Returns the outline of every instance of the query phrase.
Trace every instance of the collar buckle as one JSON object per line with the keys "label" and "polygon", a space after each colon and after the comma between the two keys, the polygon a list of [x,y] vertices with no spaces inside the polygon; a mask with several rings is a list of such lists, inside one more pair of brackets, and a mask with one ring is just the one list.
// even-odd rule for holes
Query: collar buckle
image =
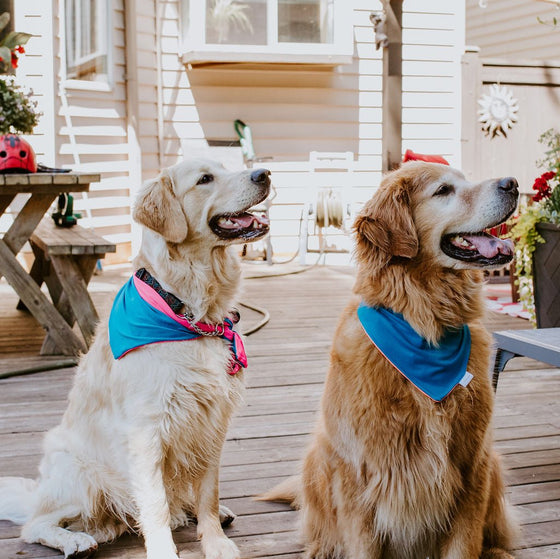
{"label": "collar buckle", "polygon": [[[189,324],[192,329],[197,333],[202,336],[211,337],[219,337],[224,335],[225,331],[225,324],[223,323],[212,324],[202,323],[198,323],[194,321],[194,316],[190,313],[187,312],[181,315]],[[199,324],[200,324],[206,327],[205,329],[200,327]]]}

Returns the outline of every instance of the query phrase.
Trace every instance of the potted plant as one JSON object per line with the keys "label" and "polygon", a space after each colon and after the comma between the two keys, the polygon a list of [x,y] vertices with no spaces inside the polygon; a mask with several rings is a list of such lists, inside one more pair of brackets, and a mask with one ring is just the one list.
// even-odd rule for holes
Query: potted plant
{"label": "potted plant", "polygon": [[[11,73],[18,65],[18,55],[25,52],[23,45],[27,43],[31,35],[27,33],[12,31],[4,35],[0,40],[0,73]],[[5,12],[0,15],[0,34],[4,31],[10,20],[9,12]]]}
{"label": "potted plant", "polygon": [[538,140],[546,146],[545,157],[538,162],[538,166],[547,170],[536,179],[532,189],[536,191],[530,202],[521,212],[511,233],[516,243],[516,275],[518,279],[520,299],[530,313],[537,327],[560,327],[560,133],[553,129],[548,129]]}
{"label": "potted plant", "polygon": [[[13,134],[30,134],[37,123],[40,115],[37,111],[37,103],[31,99],[32,92],[26,92],[14,82],[13,76],[0,77],[0,135]],[[10,74],[18,65],[18,55],[25,52],[22,45],[26,44],[31,35],[27,33],[12,31],[2,36],[0,40],[0,74]],[[6,28],[10,19],[9,13],[0,13],[0,34]]]}
{"label": "potted plant", "polygon": [[[37,103],[31,98],[32,92],[25,92],[20,86],[16,84],[12,75],[0,76],[0,173],[23,172],[35,172],[37,168],[33,149],[23,138],[19,138],[18,134],[28,134],[32,133],[40,115],[37,110]],[[13,31],[3,34],[10,18],[8,13],[2,13],[0,17],[0,74],[11,74],[18,65],[18,55],[24,52],[23,46],[32,35]]]}
{"label": "potted plant", "polygon": [[1,109],[0,116],[0,135],[11,134],[30,134],[37,123],[40,115],[37,111],[37,103],[31,98],[32,92],[25,92],[19,85],[15,84],[12,77],[2,78],[0,80],[0,105]]}
{"label": "potted plant", "polygon": [[[217,36],[215,40],[219,43],[226,43],[229,39],[229,34],[232,27],[236,27],[240,30],[249,33],[253,31],[251,23],[245,11],[249,9],[249,4],[240,3],[236,0],[214,0],[212,4],[208,8],[209,31],[214,32]],[[210,37],[208,42],[213,42],[212,36]]]}

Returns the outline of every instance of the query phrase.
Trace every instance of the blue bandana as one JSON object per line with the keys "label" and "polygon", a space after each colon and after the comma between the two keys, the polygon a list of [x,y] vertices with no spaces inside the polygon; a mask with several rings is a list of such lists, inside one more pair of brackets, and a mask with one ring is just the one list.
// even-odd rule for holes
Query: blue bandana
{"label": "blue bandana", "polygon": [[199,335],[184,328],[180,328],[174,320],[149,304],[141,297],[131,277],[118,293],[114,301],[109,320],[109,338],[113,356],[118,359],[128,352],[142,346],[160,341],[169,341],[190,340],[199,337]]}
{"label": "blue bandana", "polygon": [[471,346],[471,339],[469,327],[465,325],[458,329],[446,330],[437,348],[423,338],[406,322],[401,314],[382,307],[371,307],[361,304],[357,311],[358,317],[366,334],[388,361],[404,376],[425,394],[435,401],[440,401],[446,396],[459,384],[466,386],[472,377],[467,368]]}
{"label": "blue bandana", "polygon": [[232,359],[228,373],[234,374],[247,366],[247,360],[242,340],[233,328],[233,321],[228,318],[223,318],[223,323],[216,325],[201,323],[192,324],[185,317],[175,314],[159,294],[150,286],[133,276],[121,289],[115,298],[109,319],[109,341],[114,358],[119,359],[131,351],[145,345],[161,342],[192,340],[202,337],[200,330],[208,335],[216,335],[228,341],[232,355]]}

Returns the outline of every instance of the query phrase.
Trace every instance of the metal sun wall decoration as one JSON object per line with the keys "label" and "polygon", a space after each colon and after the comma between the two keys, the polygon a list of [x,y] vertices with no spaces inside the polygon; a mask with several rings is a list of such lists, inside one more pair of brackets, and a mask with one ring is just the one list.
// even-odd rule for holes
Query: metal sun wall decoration
{"label": "metal sun wall decoration", "polygon": [[480,106],[478,113],[480,115],[479,120],[482,125],[482,130],[493,138],[499,134],[506,138],[508,130],[512,128],[513,124],[517,122],[518,102],[513,96],[512,90],[498,84],[492,84],[490,88],[489,94],[483,94],[478,102]]}

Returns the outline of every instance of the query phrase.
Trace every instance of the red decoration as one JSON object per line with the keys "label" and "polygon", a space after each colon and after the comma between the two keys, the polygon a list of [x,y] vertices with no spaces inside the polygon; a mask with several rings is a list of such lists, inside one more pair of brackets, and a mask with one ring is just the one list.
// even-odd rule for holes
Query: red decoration
{"label": "red decoration", "polygon": [[446,159],[441,156],[437,155],[428,155],[416,153],[409,149],[407,149],[405,153],[403,158],[403,162],[412,161],[421,161],[449,165],[449,163]]}
{"label": "red decoration", "polygon": [[28,142],[17,135],[9,134],[0,137],[0,173],[33,173],[37,172],[37,164],[34,150]]}

